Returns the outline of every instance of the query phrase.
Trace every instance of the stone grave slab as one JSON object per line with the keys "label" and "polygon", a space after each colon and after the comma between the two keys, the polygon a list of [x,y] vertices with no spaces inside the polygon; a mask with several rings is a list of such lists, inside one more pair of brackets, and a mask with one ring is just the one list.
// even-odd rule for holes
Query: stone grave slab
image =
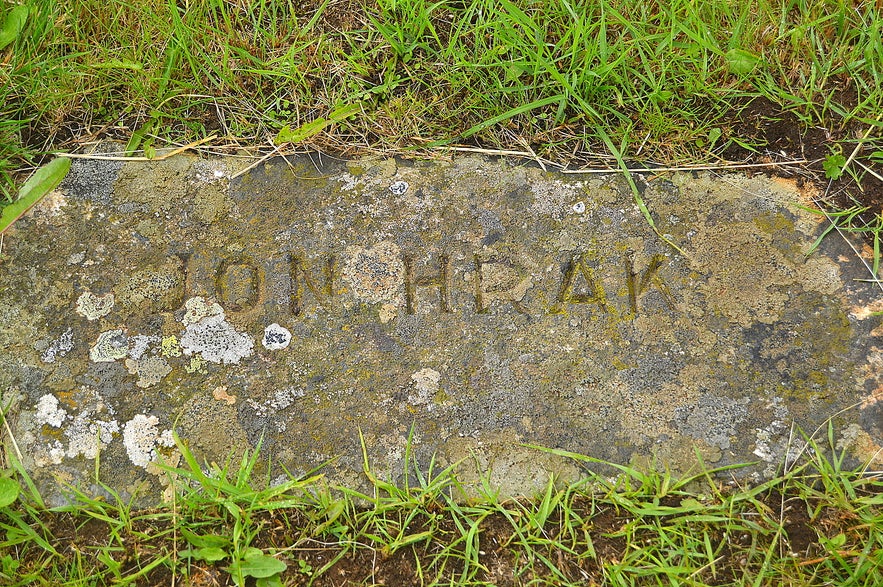
{"label": "stone grave slab", "polygon": [[446,161],[338,160],[316,155],[275,159],[235,178],[243,160],[182,155],[150,163],[77,160],[64,184],[6,234],[0,273],[0,389],[17,444],[37,483],[54,502],[63,501],[65,484],[100,493],[95,480],[96,457],[101,481],[124,495],[158,499],[165,477],[156,462],[179,462],[173,429],[202,460],[219,462],[258,446],[276,467],[299,475],[321,464],[335,482],[362,486],[362,441],[375,473],[396,478],[407,458],[424,466],[433,455],[442,464],[463,460],[464,476],[484,472],[504,494],[532,493],[552,475],[571,480],[580,473],[574,463],[525,445],[565,449],[605,460],[684,473],[704,466],[755,463],[733,473],[757,480],[767,477],[803,447],[793,424],[810,433],[831,419],[837,448],[880,465],[883,341],[881,292],[848,242],[834,234],[807,256],[827,220],[797,206],[810,204],[810,190],[786,179],[714,173],[635,176],[658,230],[683,250],[679,252],[661,240],[647,224],[622,176],[565,175],[506,160],[462,156]]}

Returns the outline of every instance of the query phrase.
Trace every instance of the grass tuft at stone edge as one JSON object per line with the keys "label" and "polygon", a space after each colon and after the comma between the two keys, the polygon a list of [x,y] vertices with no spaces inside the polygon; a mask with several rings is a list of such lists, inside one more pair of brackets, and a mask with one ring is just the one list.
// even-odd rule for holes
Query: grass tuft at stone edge
{"label": "grass tuft at stone edge", "polygon": [[[583,481],[566,487],[550,479],[543,493],[530,500],[500,500],[488,486],[479,501],[463,502],[455,465],[439,471],[434,462],[419,465],[408,457],[405,486],[394,485],[373,475],[366,457],[364,471],[375,488],[371,495],[326,485],[319,470],[272,485],[257,479],[258,450],[245,455],[239,463],[201,465],[177,438],[186,463],[182,468],[164,467],[177,491],[172,505],[140,512],[110,490],[104,499],[73,492],[78,505],[49,509],[42,504],[7,443],[11,463],[2,487],[14,482],[22,497],[0,504],[0,525],[6,533],[0,544],[0,580],[11,585],[209,584],[304,585],[644,585],[876,584],[883,562],[883,481],[878,474],[844,469],[841,455],[808,439],[801,459],[772,481],[751,488],[721,481],[724,470],[708,470],[678,480],[663,472],[643,472],[619,465],[621,475],[607,478],[586,468]],[[586,466],[596,461],[586,456],[567,454]]]}
{"label": "grass tuft at stone edge", "polygon": [[217,146],[265,144],[282,135],[306,141],[308,146],[344,153],[425,151],[427,147],[467,141],[492,148],[516,149],[558,162],[609,162],[609,157],[650,163],[717,162],[735,147],[778,158],[783,153],[766,153],[760,137],[734,124],[740,110],[750,100],[762,96],[776,106],[761,124],[774,124],[781,113],[795,113],[805,125],[826,128],[837,148],[849,153],[860,140],[843,130],[857,126],[872,130],[850,168],[862,176],[875,166],[870,154],[880,150],[880,112],[883,105],[883,19],[878,2],[820,1],[728,3],[525,0],[374,0],[366,3],[342,0],[294,3],[266,0],[240,4],[214,0],[189,4],[30,0],[0,5],[0,22],[9,44],[0,53],[0,180],[7,200],[12,199],[14,174],[52,151],[74,151],[107,136],[128,140],[127,153],[155,154],[155,144],[185,144],[217,132],[223,139]]}

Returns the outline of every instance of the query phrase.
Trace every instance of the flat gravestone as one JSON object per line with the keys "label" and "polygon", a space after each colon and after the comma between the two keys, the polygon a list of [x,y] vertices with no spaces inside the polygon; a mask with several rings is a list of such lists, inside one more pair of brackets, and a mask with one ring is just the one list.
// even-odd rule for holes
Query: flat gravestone
{"label": "flat gravestone", "polygon": [[375,471],[395,478],[408,458],[420,465],[461,461],[465,477],[483,471],[504,494],[531,493],[546,483],[550,472],[566,479],[579,474],[573,463],[524,445],[560,448],[608,461],[685,472],[705,467],[754,462],[737,473],[757,480],[770,475],[803,447],[792,423],[810,433],[831,418],[837,446],[858,460],[880,459],[883,349],[880,294],[859,258],[836,233],[806,256],[827,221],[794,205],[809,199],[792,181],[739,175],[679,174],[635,178],[659,231],[682,249],[677,251],[653,233],[621,176],[561,175],[506,161],[471,157],[442,162],[338,161],[316,156],[273,160],[233,179],[243,160],[179,156],[148,164],[77,160],[64,184],[6,234],[0,276],[0,384],[18,448],[37,483],[53,501],[62,501],[66,483],[99,492],[94,475],[123,495],[158,496],[166,477],[155,463],[181,461],[170,431],[174,429],[200,459],[218,462],[257,445],[272,462],[297,475],[329,461],[325,471],[341,484],[362,485],[362,444]]}

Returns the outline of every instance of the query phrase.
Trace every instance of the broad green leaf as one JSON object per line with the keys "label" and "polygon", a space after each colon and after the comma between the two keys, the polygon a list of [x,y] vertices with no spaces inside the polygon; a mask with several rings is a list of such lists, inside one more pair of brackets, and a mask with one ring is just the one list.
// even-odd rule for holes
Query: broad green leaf
{"label": "broad green leaf", "polygon": [[836,550],[840,548],[845,544],[846,540],[845,534],[841,533],[832,538],[824,541],[830,550]]}
{"label": "broad green leaf", "polygon": [[722,133],[721,128],[715,127],[709,131],[708,135],[709,147],[713,147],[719,138],[721,137]]}
{"label": "broad green leaf", "polygon": [[215,547],[206,547],[193,551],[192,557],[194,558],[208,562],[216,562],[222,560],[227,557],[227,552],[221,548]]}
{"label": "broad green leaf", "polygon": [[20,485],[15,479],[9,478],[0,478],[0,508],[8,506],[15,502],[18,497],[20,489]]}
{"label": "broad green leaf", "polygon": [[346,119],[361,111],[362,107],[361,103],[352,104],[339,106],[332,111],[327,119],[320,117],[293,130],[287,125],[281,129],[274,140],[275,145],[280,145],[286,143],[298,143],[321,132],[328,126]]}
{"label": "broad green leaf", "polygon": [[318,536],[336,521],[345,510],[346,504],[345,500],[337,500],[328,507],[326,515],[327,519],[315,528],[312,533],[313,536]]}
{"label": "broad green leaf", "polygon": [[185,528],[181,528],[181,532],[185,538],[190,544],[198,549],[202,549],[215,547],[220,548],[228,547],[231,543],[228,537],[210,534],[203,535],[199,535]]}
{"label": "broad green leaf", "polygon": [[247,557],[239,561],[235,561],[227,568],[230,574],[235,576],[239,575],[257,578],[266,578],[283,572],[287,567],[286,563],[268,555],[262,554]]}
{"label": "broad green leaf", "polygon": [[29,13],[29,7],[24,5],[19,5],[10,10],[0,28],[0,50],[4,49],[17,38],[23,29],[27,20]]}
{"label": "broad green leaf", "polygon": [[433,531],[425,531],[405,536],[388,544],[385,548],[388,552],[393,552],[405,546],[430,539],[433,535]]}
{"label": "broad green leaf", "polygon": [[827,156],[823,164],[826,178],[836,180],[840,178],[843,172],[843,167],[846,162],[846,158],[841,154],[838,153]]}
{"label": "broad green leaf", "polygon": [[266,578],[258,578],[256,582],[256,587],[284,587],[280,577],[278,575],[274,575]]}
{"label": "broad green leaf", "polygon": [[51,191],[60,184],[70,169],[71,159],[64,157],[58,157],[42,167],[24,184],[20,190],[18,199],[2,209],[0,216],[0,234],[4,233],[6,229]]}
{"label": "broad green leaf", "polygon": [[134,131],[125,148],[125,154],[128,156],[132,156],[138,148],[143,140],[146,134],[151,133],[155,124],[156,120],[151,118],[141,126],[141,127]]}
{"label": "broad green leaf", "polygon": [[726,61],[731,72],[737,75],[745,75],[752,72],[761,61],[760,57],[742,49],[735,48],[728,50],[725,56]]}

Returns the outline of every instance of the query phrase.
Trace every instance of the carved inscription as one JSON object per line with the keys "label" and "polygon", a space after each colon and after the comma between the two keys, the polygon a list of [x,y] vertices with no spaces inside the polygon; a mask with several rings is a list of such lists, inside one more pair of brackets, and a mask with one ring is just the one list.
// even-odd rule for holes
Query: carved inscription
{"label": "carved inscription", "polygon": [[[565,304],[596,304],[604,314],[608,312],[606,295],[602,283],[595,278],[593,269],[588,265],[583,255],[575,254],[565,267],[557,299],[559,308]],[[575,288],[578,279],[583,282],[585,288],[579,294]]]}
{"label": "carved inscription", "polygon": [[443,314],[452,312],[450,300],[450,271],[451,267],[449,255],[438,255],[438,272],[434,274],[415,276],[414,257],[406,254],[403,259],[405,270],[405,295],[406,313],[415,314],[417,310],[417,288],[438,288],[439,309]]}
{"label": "carved inscription", "polygon": [[239,257],[231,260],[223,260],[219,265],[215,274],[215,288],[219,302],[224,306],[235,312],[242,312],[250,310],[256,307],[260,301],[263,282],[263,269],[248,257]]}
{"label": "carved inscription", "polygon": [[[484,259],[476,253],[473,257],[475,271],[473,276],[475,309],[475,314],[485,314],[490,312],[493,301],[507,302],[520,314],[530,314],[521,301],[532,284],[532,279],[518,279],[522,276],[514,275],[515,271],[505,263]],[[485,273],[496,279],[486,279]]]}
{"label": "carved inscription", "polygon": [[[443,315],[468,310],[477,315],[488,315],[496,307],[509,306],[520,314],[567,313],[572,305],[592,308],[600,314],[630,319],[637,317],[640,299],[653,288],[659,293],[667,309],[673,311],[677,308],[676,300],[660,273],[666,261],[663,255],[653,255],[648,265],[640,269],[635,267],[634,253],[629,252],[623,256],[622,273],[627,299],[609,297],[594,254],[587,252],[572,254],[564,263],[551,288],[535,282],[536,276],[524,271],[508,260],[484,257],[477,253],[456,269],[450,254],[439,254],[430,262],[420,265],[418,256],[406,253],[401,255],[400,285],[403,296],[401,308],[408,316],[431,310]],[[288,299],[281,302],[294,317],[302,317],[311,306],[330,311],[334,308],[335,296],[348,289],[337,274],[342,261],[334,254],[310,257],[302,253],[288,254],[279,262],[261,264],[246,255],[223,259],[192,255],[179,255],[186,270],[183,280],[190,295],[213,296],[229,311],[237,313],[248,312],[265,303],[267,283],[288,283]],[[543,308],[531,306],[529,292],[538,287],[550,289],[552,304]],[[462,282],[454,278],[458,268],[464,276]],[[278,276],[279,269],[286,267],[288,275]],[[464,304],[463,292],[472,300]],[[464,283],[458,290],[454,283]]]}
{"label": "carved inscription", "polygon": [[336,261],[335,256],[329,255],[325,257],[320,269],[321,280],[317,283],[308,267],[305,257],[301,255],[292,255],[289,260],[289,272],[291,284],[290,307],[292,315],[299,316],[303,313],[305,304],[304,295],[307,290],[318,303],[327,309],[333,298]]}
{"label": "carved inscription", "polygon": [[652,281],[661,294],[665,302],[670,309],[675,309],[674,297],[658,274],[658,270],[664,262],[664,257],[660,255],[654,255],[649,265],[640,276],[634,271],[633,253],[629,252],[625,257],[625,271],[631,317],[637,316],[638,307],[638,297],[645,291]]}

